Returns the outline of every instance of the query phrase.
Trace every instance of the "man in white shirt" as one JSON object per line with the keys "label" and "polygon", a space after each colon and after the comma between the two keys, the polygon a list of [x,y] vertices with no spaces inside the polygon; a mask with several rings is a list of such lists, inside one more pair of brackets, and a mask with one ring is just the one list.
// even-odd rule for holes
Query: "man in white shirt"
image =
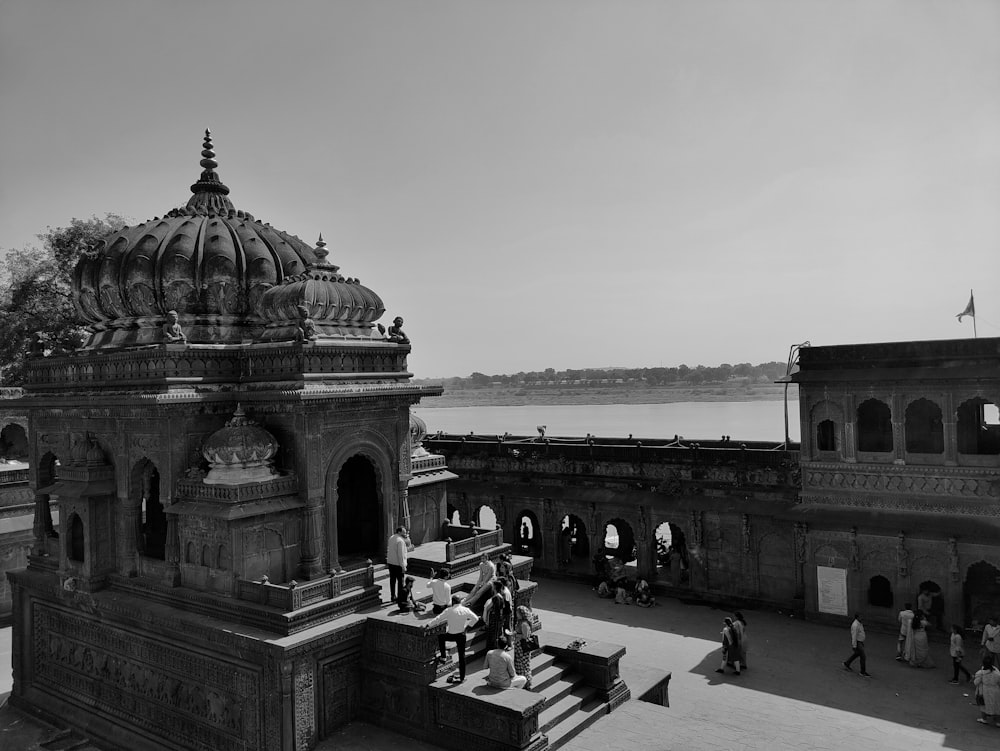
{"label": "man in white shirt", "polygon": [[429,588],[431,589],[433,594],[432,603],[432,610],[435,615],[439,615],[448,607],[452,600],[451,587],[447,581],[450,577],[450,570],[443,568],[436,571],[428,583]]}
{"label": "man in white shirt", "polygon": [[403,579],[407,569],[407,531],[405,527],[399,525],[388,541],[386,558],[389,575],[390,598],[393,603],[397,598],[397,586],[401,588],[403,584]]}
{"label": "man in white shirt", "polygon": [[898,613],[898,620],[900,627],[897,643],[897,654],[895,658],[898,661],[905,661],[904,650],[906,641],[910,634],[914,617],[914,613],[911,603],[906,602],[903,610]]}
{"label": "man in white shirt", "polygon": [[455,595],[451,599],[451,604],[443,612],[428,623],[427,628],[436,626],[443,622],[447,623],[446,633],[439,635],[439,643],[440,657],[436,660],[441,663],[449,662],[447,651],[447,642],[451,641],[456,643],[459,663],[459,674],[457,678],[453,675],[449,678],[449,682],[458,683],[464,681],[466,672],[466,659],[465,655],[466,637],[466,629],[478,622],[479,618],[476,614],[462,604],[461,596]]}
{"label": "man in white shirt", "polygon": [[507,650],[508,641],[506,636],[501,635],[498,639],[497,647],[486,654],[485,665],[489,672],[485,682],[492,687],[502,689],[511,688],[523,688],[527,682],[527,677],[516,674],[513,658]]}
{"label": "man in white shirt", "polygon": [[843,662],[844,669],[852,672],[851,664],[856,659],[860,658],[860,675],[864,677],[870,677],[866,670],[866,658],[864,646],[865,638],[865,631],[860,618],[860,614],[856,613],[850,629],[851,633],[852,649],[852,654],[849,659]]}

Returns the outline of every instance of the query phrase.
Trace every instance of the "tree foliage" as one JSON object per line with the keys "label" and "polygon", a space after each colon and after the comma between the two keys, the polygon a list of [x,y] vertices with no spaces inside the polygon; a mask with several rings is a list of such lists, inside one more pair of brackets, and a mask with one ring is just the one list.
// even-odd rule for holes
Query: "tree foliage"
{"label": "tree foliage", "polygon": [[52,228],[37,236],[42,245],[9,250],[0,269],[0,381],[4,385],[21,385],[24,375],[25,360],[33,347],[41,354],[54,354],[71,351],[80,345],[84,333],[72,302],[71,292],[73,271],[77,261],[83,253],[93,249],[101,239],[125,226],[128,222],[120,215],[109,213],[103,219],[95,216],[87,220],[72,219],[69,226]]}

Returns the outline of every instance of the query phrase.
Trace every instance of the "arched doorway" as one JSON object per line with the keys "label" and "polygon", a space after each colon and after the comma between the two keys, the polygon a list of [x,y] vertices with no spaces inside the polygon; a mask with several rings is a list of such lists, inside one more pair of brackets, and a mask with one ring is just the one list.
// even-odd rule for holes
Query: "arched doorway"
{"label": "arched doorway", "polygon": [[337,528],[338,554],[341,559],[353,557],[374,557],[381,548],[381,516],[377,477],[375,469],[370,460],[361,455],[354,455],[345,462],[339,473],[337,481]]}
{"label": "arched doorway", "polygon": [[446,510],[448,524],[455,526],[462,526],[462,519],[460,510],[456,507],[449,503]]}
{"label": "arched doorway", "polygon": [[589,543],[585,526],[582,520],[574,515],[568,515],[563,517],[560,523],[559,540],[559,562],[564,565],[574,565],[581,564],[585,565],[589,558]]}
{"label": "arched doorway", "polygon": [[637,551],[635,538],[630,525],[622,519],[612,519],[605,524],[604,533],[604,547],[607,555],[620,559],[623,564],[635,564]]}
{"label": "arched doorway", "polygon": [[161,560],[165,560],[165,546],[167,534],[167,517],[160,499],[160,483],[158,469],[149,460],[143,460],[136,466],[134,476],[139,494],[138,506],[139,514],[141,554],[146,557]]}
{"label": "arched doorway", "polygon": [[496,530],[497,521],[495,511],[488,505],[484,504],[477,509],[476,518],[476,526],[481,529],[492,530]]}
{"label": "arched doorway", "polygon": [[525,510],[520,513],[516,519],[515,528],[515,538],[514,547],[519,554],[538,558],[541,554],[541,537],[537,517],[530,511]]}
{"label": "arched doorway", "polygon": [[984,561],[979,561],[968,568],[963,588],[963,594],[965,614],[965,625],[974,629],[982,628],[990,618],[1000,613],[1000,571],[992,565]]}
{"label": "arched doorway", "polygon": [[663,522],[656,528],[654,535],[656,543],[656,555],[658,575],[667,576],[672,586],[680,586],[687,579],[688,555],[685,536],[683,530],[677,525],[671,522]]}
{"label": "arched doorway", "polygon": [[67,555],[70,560],[81,563],[85,561],[85,541],[84,526],[80,517],[74,513],[71,518],[69,524],[69,537]]}
{"label": "arched doorway", "polygon": [[0,461],[5,464],[13,463],[27,465],[28,457],[28,450],[27,437],[24,429],[21,425],[14,423],[9,423],[0,430]]}

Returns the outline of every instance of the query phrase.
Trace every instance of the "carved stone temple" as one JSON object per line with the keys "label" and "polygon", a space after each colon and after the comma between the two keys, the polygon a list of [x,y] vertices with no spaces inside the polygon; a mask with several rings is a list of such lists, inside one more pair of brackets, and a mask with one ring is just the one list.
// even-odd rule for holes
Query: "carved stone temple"
{"label": "carved stone temple", "polygon": [[[24,416],[34,509],[33,540],[26,568],[8,573],[13,607],[14,705],[68,724],[107,749],[308,749],[341,725],[360,717],[459,748],[546,748],[538,723],[542,700],[529,692],[493,710],[475,698],[436,687],[447,674],[435,663],[436,635],[412,615],[390,618],[381,604],[375,563],[384,559],[385,541],[399,523],[408,526],[416,546],[410,569],[426,577],[434,559],[419,560],[428,545],[452,564],[460,587],[463,567],[473,573],[483,551],[495,557],[509,549],[498,530],[444,530],[447,470],[442,457],[419,451],[411,435],[410,406],[441,389],[412,385],[406,363],[411,346],[398,321],[388,337],[376,323],[385,311],[381,297],[332,263],[322,238],[314,247],[234,207],[218,175],[211,137],[206,131],[199,176],[187,205],[113,235],[79,261],[74,273],[73,300],[91,335],[81,349],[69,355],[33,358],[21,397],[0,406]],[[628,698],[611,649],[588,678],[609,706]],[[518,604],[531,602],[530,557],[517,556]]]}

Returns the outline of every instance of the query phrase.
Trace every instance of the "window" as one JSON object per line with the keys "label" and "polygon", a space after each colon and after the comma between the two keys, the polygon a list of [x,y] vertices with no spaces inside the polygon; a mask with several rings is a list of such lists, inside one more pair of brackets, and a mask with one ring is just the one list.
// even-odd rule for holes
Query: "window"
{"label": "window", "polygon": [[836,424],[831,420],[827,419],[822,421],[817,425],[816,446],[818,451],[836,451]]}
{"label": "window", "polygon": [[877,607],[891,608],[893,605],[893,595],[891,585],[888,579],[882,576],[875,576],[870,579],[868,594],[868,601],[870,605]]}
{"label": "window", "polygon": [[943,426],[941,408],[932,401],[921,398],[909,404],[906,409],[904,426],[905,430],[905,444],[907,452],[918,453],[938,454],[943,452]]}
{"label": "window", "polygon": [[893,442],[891,418],[891,411],[888,405],[878,399],[869,399],[859,406],[857,412],[857,431],[858,451],[884,453],[893,451]]}
{"label": "window", "polygon": [[957,433],[958,453],[970,455],[988,455],[1000,453],[1000,419],[996,405],[982,398],[977,397],[961,404],[958,409],[956,429]]}

